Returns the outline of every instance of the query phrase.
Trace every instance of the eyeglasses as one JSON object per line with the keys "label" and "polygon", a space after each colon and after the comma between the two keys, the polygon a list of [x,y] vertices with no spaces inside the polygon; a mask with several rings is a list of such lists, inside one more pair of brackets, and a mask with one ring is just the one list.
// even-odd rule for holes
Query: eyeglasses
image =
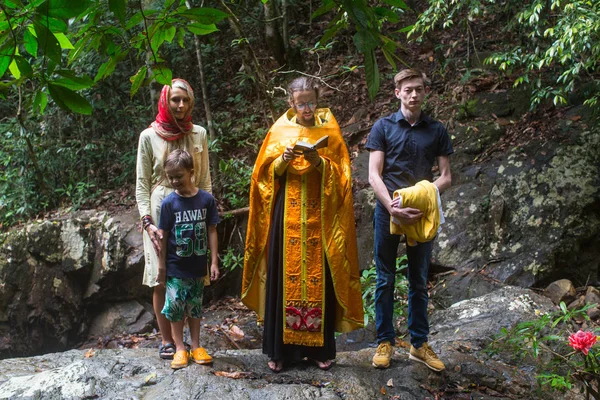
{"label": "eyeglasses", "polygon": [[300,110],[303,110],[308,107],[309,109],[313,109],[315,108],[317,104],[312,102],[305,102],[307,103],[302,103],[294,105]]}

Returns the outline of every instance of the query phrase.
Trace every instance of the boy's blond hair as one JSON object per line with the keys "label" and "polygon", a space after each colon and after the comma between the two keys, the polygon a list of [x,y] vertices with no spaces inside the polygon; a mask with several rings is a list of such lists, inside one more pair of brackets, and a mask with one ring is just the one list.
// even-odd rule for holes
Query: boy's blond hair
{"label": "boy's blond hair", "polygon": [[166,170],[172,168],[183,168],[189,171],[194,170],[194,162],[193,158],[187,151],[180,149],[175,149],[166,157],[163,163],[163,168],[166,172]]}

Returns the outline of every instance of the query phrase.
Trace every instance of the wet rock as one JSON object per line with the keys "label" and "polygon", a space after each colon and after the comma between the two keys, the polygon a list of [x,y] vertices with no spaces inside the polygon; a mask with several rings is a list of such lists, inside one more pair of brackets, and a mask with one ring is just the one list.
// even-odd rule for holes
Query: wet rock
{"label": "wet rock", "polygon": [[[87,332],[89,321],[88,311],[97,307],[104,307],[108,300],[117,301],[121,299],[142,298],[150,293],[140,285],[143,263],[130,263],[127,258],[137,250],[128,243],[131,231],[136,231],[137,211],[133,210],[114,219],[103,213],[87,211],[50,221],[34,222],[22,228],[3,234],[0,240],[0,287],[7,288],[0,293],[0,332],[4,333],[0,344],[0,358],[44,352],[65,350],[82,339]],[[147,329],[147,316],[141,324]]]}
{"label": "wet rock", "polygon": [[568,304],[567,309],[571,311],[577,309],[582,308],[585,304],[585,296],[580,296],[575,299],[575,300]]}
{"label": "wet rock", "polygon": [[554,282],[547,286],[543,293],[547,297],[549,297],[557,306],[560,302],[564,302],[567,304],[571,303],[575,298],[576,294],[576,290],[571,281],[567,279],[562,279]]}
{"label": "wet rock", "polygon": [[[446,221],[434,244],[433,256],[439,264],[457,269],[458,274],[445,277],[445,286],[437,288],[437,295],[444,299],[444,304],[470,297],[470,292],[483,293],[491,281],[525,287],[545,287],[557,279],[568,278],[577,286],[598,275],[600,248],[600,185],[597,178],[600,164],[600,134],[597,128],[589,129],[583,125],[571,126],[563,141],[532,142],[520,147],[516,147],[486,163],[481,163],[476,173],[472,173],[474,157],[465,153],[460,131],[456,131],[456,153],[451,156],[453,177],[453,186],[442,195]],[[476,278],[472,284],[459,282]],[[557,129],[561,131],[563,122],[557,122]],[[469,136],[465,139],[469,143],[473,139]],[[465,286],[471,287],[471,291],[465,291]]]}
{"label": "wet rock", "polygon": [[[539,392],[531,365],[523,362],[516,366],[491,358],[481,351],[500,327],[511,327],[521,320],[536,318],[536,310],[546,312],[554,308],[550,300],[525,289],[506,287],[484,296],[457,304],[447,310],[435,311],[432,316],[432,332],[430,342],[447,366],[446,372],[434,373],[422,364],[408,361],[408,348],[396,347],[389,370],[378,370],[373,368],[370,361],[376,349],[370,348],[338,353],[335,366],[328,371],[321,371],[311,362],[306,361],[286,366],[280,374],[273,374],[267,367],[267,357],[259,350],[209,350],[215,358],[213,368],[194,364],[176,372],[169,368],[169,362],[158,358],[155,349],[74,350],[30,358],[0,360],[0,399],[73,399],[86,398],[109,399],[178,399],[182,398],[225,399],[335,399],[364,400],[396,397],[409,400],[417,400],[463,393],[477,399],[536,399],[541,395],[552,399],[552,394]],[[576,399],[572,393],[565,393],[563,399]]]}
{"label": "wet rock", "polygon": [[98,314],[92,321],[88,334],[90,336],[104,336],[114,334],[127,334],[144,333],[152,331],[154,319],[154,315],[147,309],[151,309],[151,305],[144,306],[137,301],[133,300],[131,301],[117,304],[110,306],[106,309]]}
{"label": "wet rock", "polygon": [[586,290],[585,299],[586,304],[600,304],[600,291],[594,287],[592,286],[588,286]]}

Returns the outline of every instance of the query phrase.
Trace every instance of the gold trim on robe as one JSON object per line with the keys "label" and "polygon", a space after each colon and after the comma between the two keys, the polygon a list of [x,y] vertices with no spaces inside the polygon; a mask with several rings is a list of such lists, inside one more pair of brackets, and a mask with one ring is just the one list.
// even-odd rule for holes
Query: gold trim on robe
{"label": "gold trim on robe", "polygon": [[[272,126],[262,145],[253,170],[250,191],[250,209],[247,232],[242,287],[242,301],[258,314],[259,318],[264,319],[269,235],[273,203],[278,190],[286,190],[283,258],[284,270],[284,342],[312,346],[323,346],[323,320],[325,313],[325,259],[329,268],[336,297],[335,331],[346,332],[362,327],[364,318],[359,274],[349,155],[338,124],[329,109],[316,109],[316,127],[305,127],[295,123],[295,113],[290,109]],[[283,154],[285,148],[301,140],[313,143],[324,135],[329,135],[328,146],[318,150],[323,164],[316,169],[301,156],[288,163],[285,189],[279,187],[274,161]]]}

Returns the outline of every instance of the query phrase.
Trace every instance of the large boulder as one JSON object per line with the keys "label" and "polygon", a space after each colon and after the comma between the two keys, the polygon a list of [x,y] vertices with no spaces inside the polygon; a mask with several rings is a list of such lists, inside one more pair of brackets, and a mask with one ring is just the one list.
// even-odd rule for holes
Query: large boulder
{"label": "large boulder", "polygon": [[[487,286],[505,283],[526,287],[543,287],[560,278],[569,278],[577,285],[598,281],[600,251],[600,183],[598,179],[600,163],[600,129],[566,120],[556,122],[556,137],[551,140],[535,139],[499,154],[485,163],[473,164],[475,157],[464,152],[460,136],[455,140],[458,154],[452,156],[453,185],[442,197],[447,222],[436,240],[434,256],[438,263],[459,270],[458,274],[447,277],[445,284],[436,291],[440,303],[447,306],[470,296],[466,286],[473,286],[478,293],[480,284]],[[457,130],[457,135],[468,135],[463,131]]]}
{"label": "large boulder", "polygon": [[149,291],[140,284],[143,267],[143,259],[141,251],[141,236],[137,229],[137,214],[134,209],[127,213],[113,217],[105,213],[83,212],[50,221],[34,222],[0,236],[0,332],[0,359],[10,356],[38,354],[42,352],[65,350],[82,339],[86,334],[93,310],[100,312],[108,301],[116,302],[137,298],[149,298]]}

